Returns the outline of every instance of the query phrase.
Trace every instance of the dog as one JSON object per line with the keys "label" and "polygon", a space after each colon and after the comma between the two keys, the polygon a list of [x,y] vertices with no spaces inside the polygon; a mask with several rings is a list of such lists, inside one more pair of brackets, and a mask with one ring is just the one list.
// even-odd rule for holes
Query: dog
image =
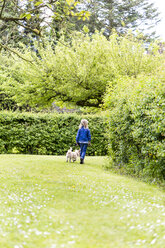
{"label": "dog", "polygon": [[72,151],[72,150],[71,146],[70,148],[67,152],[66,157],[66,162],[68,162],[68,159],[70,163],[72,159],[73,163],[74,162],[76,161],[78,156],[80,156],[80,151],[78,150]]}
{"label": "dog", "polygon": [[67,151],[66,156],[66,161],[67,163],[69,159],[69,162],[71,162],[71,158],[72,148],[71,146],[70,149]]}

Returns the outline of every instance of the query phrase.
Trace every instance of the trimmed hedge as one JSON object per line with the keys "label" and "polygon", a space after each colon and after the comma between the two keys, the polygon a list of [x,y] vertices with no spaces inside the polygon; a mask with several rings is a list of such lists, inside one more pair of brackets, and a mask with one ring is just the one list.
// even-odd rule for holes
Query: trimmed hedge
{"label": "trimmed hedge", "polygon": [[79,123],[82,118],[87,118],[89,122],[89,127],[91,132],[92,138],[92,144],[87,150],[87,155],[106,155],[107,151],[107,139],[105,136],[105,125],[104,118],[97,116],[86,116],[84,117],[73,114],[74,115],[62,114],[37,114],[27,113],[5,112],[0,112],[0,153],[15,153],[30,154],[65,155],[67,151],[71,146],[75,149],[75,140],[78,129]]}
{"label": "trimmed hedge", "polygon": [[165,86],[164,77],[160,78],[142,78],[135,79],[121,79],[113,93],[109,95],[109,99],[107,96],[106,102],[111,108],[109,111],[109,129],[108,133],[109,139],[109,152],[113,163],[113,167],[118,169],[120,172],[150,179],[163,180],[165,179]]}

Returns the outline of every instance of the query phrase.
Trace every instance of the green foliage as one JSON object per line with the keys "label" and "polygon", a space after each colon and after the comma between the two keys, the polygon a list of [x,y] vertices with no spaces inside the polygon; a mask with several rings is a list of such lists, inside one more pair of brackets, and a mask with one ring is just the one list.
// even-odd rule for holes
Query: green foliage
{"label": "green foliage", "polygon": [[[68,149],[71,147],[75,148],[75,140],[78,129],[79,124],[82,117],[77,115],[64,115],[42,114],[19,113],[5,112],[0,112],[0,153],[13,153],[36,154],[42,154],[65,155]],[[104,118],[96,116],[87,116],[92,137],[92,146],[88,147],[88,155],[106,155],[107,151],[107,138],[104,136],[105,132],[105,127]]]}
{"label": "green foliage", "polygon": [[28,104],[31,106],[41,105],[41,106],[49,104],[55,101],[60,103],[63,102],[69,102],[73,104],[77,104],[79,106],[99,106],[102,102],[102,97],[105,91],[107,82],[112,78],[113,70],[111,67],[111,63],[108,59],[108,42],[105,37],[99,34],[94,34],[91,40],[89,35],[83,35],[79,33],[74,36],[71,43],[60,40],[56,46],[52,49],[52,44],[37,47],[38,53],[25,50],[24,54],[21,54],[28,60],[33,61],[31,64],[18,58],[15,56],[13,65],[10,71],[11,77],[11,82],[9,86],[13,95],[13,98],[20,104]]}
{"label": "green foliage", "polygon": [[109,140],[109,151],[112,158],[114,167],[125,173],[150,178],[161,179],[159,180],[165,179],[165,80],[164,82],[165,75],[162,71],[156,75],[147,77],[147,76],[142,75],[135,79],[130,77],[122,77],[118,79],[118,83],[112,91],[112,86],[110,87],[106,97],[105,102],[110,109],[108,110],[109,122],[109,128],[108,132]]}
{"label": "green foliage", "polygon": [[[94,35],[75,33],[69,42],[61,38],[56,45],[46,42],[44,46],[35,44],[35,51],[28,50],[26,46],[21,54],[26,60],[23,61],[15,55],[11,65],[11,58],[9,70],[10,83],[4,85],[4,90],[7,90],[13,96],[12,99],[20,105],[28,105],[33,107],[40,106],[42,107],[55,101],[57,103],[61,105],[66,102],[79,106],[100,107],[102,104],[107,85],[111,82],[116,85],[119,75],[126,75],[135,77],[143,72],[147,74],[153,73],[162,62],[160,54],[152,49],[156,47],[154,43],[151,49],[152,53],[146,53],[143,42],[140,42],[138,37],[134,37],[130,32],[124,37],[120,37],[114,32],[108,41],[101,33],[96,32]],[[32,63],[27,62],[32,60]]]}
{"label": "green foliage", "polygon": [[7,68],[6,67],[7,57],[0,54],[0,110],[6,109],[7,110],[12,109],[16,104],[12,99],[12,94],[11,96],[9,91],[8,93],[8,86],[10,83],[10,79]]}

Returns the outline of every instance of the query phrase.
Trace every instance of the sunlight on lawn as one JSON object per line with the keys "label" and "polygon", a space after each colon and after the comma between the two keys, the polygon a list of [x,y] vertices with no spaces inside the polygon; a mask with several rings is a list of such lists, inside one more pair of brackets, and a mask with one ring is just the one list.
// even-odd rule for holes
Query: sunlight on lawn
{"label": "sunlight on lawn", "polygon": [[157,188],[135,180],[112,174],[103,170],[102,165],[107,161],[102,157],[87,157],[85,165],[80,165],[78,162],[72,163],[65,163],[65,157],[47,156],[13,155],[0,155],[0,174],[1,178],[0,185],[0,247],[7,248],[58,248],[62,247],[89,248],[107,248],[146,247],[163,248],[165,241],[165,209],[164,192]]}

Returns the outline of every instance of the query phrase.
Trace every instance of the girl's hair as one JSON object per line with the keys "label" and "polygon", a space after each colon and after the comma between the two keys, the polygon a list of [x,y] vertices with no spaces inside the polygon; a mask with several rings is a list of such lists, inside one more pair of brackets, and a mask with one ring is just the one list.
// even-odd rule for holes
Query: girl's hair
{"label": "girl's hair", "polygon": [[88,128],[88,121],[86,119],[82,119],[79,126],[79,129],[83,127],[86,129]]}

